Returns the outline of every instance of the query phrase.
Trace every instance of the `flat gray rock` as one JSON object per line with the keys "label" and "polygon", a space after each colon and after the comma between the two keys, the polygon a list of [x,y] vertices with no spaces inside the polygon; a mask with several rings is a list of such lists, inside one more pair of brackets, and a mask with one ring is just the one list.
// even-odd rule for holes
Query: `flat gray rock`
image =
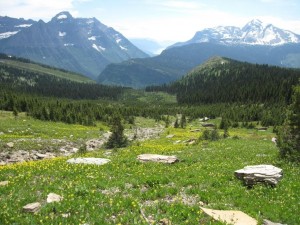
{"label": "flat gray rock", "polygon": [[63,198],[63,197],[57,194],[53,193],[49,193],[47,197],[47,203],[58,202],[60,202]]}
{"label": "flat gray rock", "polygon": [[243,180],[245,184],[251,186],[259,182],[267,183],[268,184],[272,185],[276,185],[282,177],[283,174],[282,169],[276,167],[271,165],[256,165],[254,166],[247,166],[242,169],[235,171],[235,175],[238,179]]}
{"label": "flat gray rock", "polygon": [[67,163],[76,164],[88,164],[99,165],[103,165],[111,161],[109,159],[101,158],[72,158],[68,160],[67,159]]}
{"label": "flat gray rock", "polygon": [[142,155],[138,155],[137,159],[142,162],[158,162],[162,163],[171,164],[176,162],[179,161],[177,157],[175,156],[170,156],[154,154],[140,154]]}
{"label": "flat gray rock", "polygon": [[34,213],[40,210],[41,206],[42,205],[38,202],[34,202],[36,203],[30,203],[26,205],[23,207],[23,211],[26,212]]}
{"label": "flat gray rock", "polygon": [[257,225],[258,222],[253,218],[241,211],[225,210],[217,210],[200,207],[204,212],[206,214],[210,216],[214,219],[218,221],[225,222],[223,223],[234,225]]}

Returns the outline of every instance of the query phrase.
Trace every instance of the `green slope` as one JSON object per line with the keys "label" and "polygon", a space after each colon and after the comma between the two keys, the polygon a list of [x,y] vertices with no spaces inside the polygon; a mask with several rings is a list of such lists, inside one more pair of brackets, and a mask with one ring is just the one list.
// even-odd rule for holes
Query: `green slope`
{"label": "green slope", "polygon": [[20,60],[16,59],[0,59],[0,63],[11,67],[19,69],[26,70],[30,72],[35,72],[40,74],[56,76],[56,77],[66,79],[71,81],[89,83],[95,83],[95,81],[91,80],[91,79],[79,74],[67,71],[66,71],[52,67],[47,66],[30,62],[24,62]]}
{"label": "green slope", "polygon": [[210,103],[289,103],[291,99],[292,87],[293,85],[297,84],[300,77],[300,70],[283,68],[273,66],[253,64],[238,61],[220,57],[216,57],[209,60],[205,63],[199,66],[194,69],[181,79],[168,86],[154,87],[147,88],[147,90],[152,91],[156,90],[169,92],[177,94],[177,99],[179,103],[191,104]]}

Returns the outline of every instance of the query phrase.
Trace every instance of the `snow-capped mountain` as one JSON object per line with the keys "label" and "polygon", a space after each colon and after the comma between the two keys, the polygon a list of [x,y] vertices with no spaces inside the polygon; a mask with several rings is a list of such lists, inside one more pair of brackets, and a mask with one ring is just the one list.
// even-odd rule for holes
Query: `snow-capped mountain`
{"label": "snow-capped mountain", "polygon": [[32,24],[36,23],[36,21],[30,20],[26,20],[22,18],[21,19],[17,19],[5,16],[5,17],[0,16],[0,39],[2,39],[7,38],[16,34],[22,30],[27,28],[31,26]]}
{"label": "snow-capped mountain", "polygon": [[142,58],[148,56],[135,46],[120,33],[110,27],[103,24],[95,18],[73,18],[69,12],[61,12],[54,17],[47,23],[41,20],[27,28],[22,30],[15,34],[5,39],[0,40],[0,52],[14,55],[26,58],[46,64],[81,73],[94,79],[109,63],[117,63],[132,58]]}
{"label": "snow-capped mountain", "polygon": [[259,20],[256,19],[251,21],[241,28],[232,26],[220,26],[213,28],[208,28],[203,30],[196,33],[192,39],[186,42],[177,43],[170,47],[172,47],[185,45],[195,43],[202,43],[206,42],[222,44],[231,45],[243,44],[244,45],[269,45],[274,46],[292,43],[300,43],[300,36],[290,31],[284,30],[276,27],[271,24],[265,24]]}

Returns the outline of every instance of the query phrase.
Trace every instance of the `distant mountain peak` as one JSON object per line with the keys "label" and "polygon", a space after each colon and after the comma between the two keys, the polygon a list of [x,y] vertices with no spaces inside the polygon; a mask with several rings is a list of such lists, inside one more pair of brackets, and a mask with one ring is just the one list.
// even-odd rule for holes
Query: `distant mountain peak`
{"label": "distant mountain peak", "polygon": [[290,31],[285,30],[274,26],[270,24],[265,23],[258,19],[254,19],[249,22],[242,28],[231,26],[220,26],[212,28],[207,28],[201,31],[198,31],[192,39],[186,42],[174,44],[172,47],[195,43],[202,43],[206,42],[230,45],[268,45],[273,46],[286,44],[293,43],[300,43],[300,36]]}
{"label": "distant mountain peak", "polygon": [[72,15],[67,11],[64,11],[59,13],[51,20],[61,21],[73,19]]}

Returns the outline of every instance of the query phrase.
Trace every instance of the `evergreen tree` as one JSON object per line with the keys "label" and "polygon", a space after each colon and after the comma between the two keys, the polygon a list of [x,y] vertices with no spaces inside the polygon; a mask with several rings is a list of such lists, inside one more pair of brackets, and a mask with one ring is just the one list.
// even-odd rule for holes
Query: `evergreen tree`
{"label": "evergreen tree", "polygon": [[181,128],[185,128],[186,127],[186,123],[187,123],[185,114],[182,114],[181,118],[180,125]]}
{"label": "evergreen tree", "polygon": [[300,86],[298,86],[294,89],[293,102],[289,108],[286,121],[285,122],[279,133],[278,144],[278,145],[280,149],[280,153],[282,157],[289,158],[290,160],[300,162]]}
{"label": "evergreen tree", "polygon": [[174,124],[174,128],[178,128],[179,126],[178,118],[177,117]]}
{"label": "evergreen tree", "polygon": [[112,133],[109,138],[105,146],[110,149],[113,148],[118,148],[125,147],[128,145],[128,141],[124,134],[124,128],[121,122],[121,118],[120,115],[114,115],[112,119],[112,123],[111,130],[110,130]]}

